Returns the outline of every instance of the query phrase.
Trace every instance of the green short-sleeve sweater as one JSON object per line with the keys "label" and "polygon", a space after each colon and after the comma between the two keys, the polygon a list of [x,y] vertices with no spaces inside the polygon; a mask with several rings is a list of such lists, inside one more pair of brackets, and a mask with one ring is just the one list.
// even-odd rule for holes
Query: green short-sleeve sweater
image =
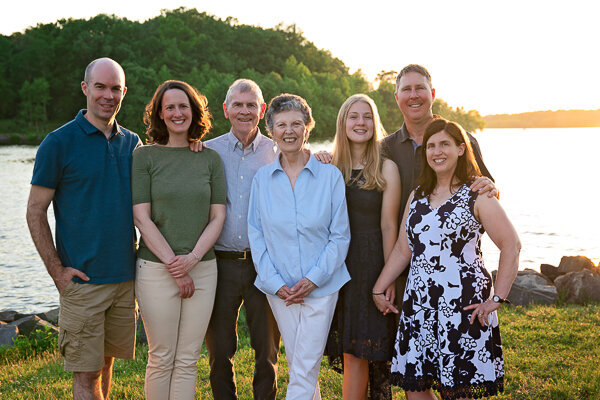
{"label": "green short-sleeve sweater", "polygon": [[[132,179],[132,204],[151,203],[151,218],[176,255],[187,254],[192,251],[209,220],[210,204],[226,204],[226,185],[223,164],[217,152],[207,148],[197,153],[190,151],[188,147],[167,147],[155,145],[141,146],[133,154]],[[146,246],[142,236],[137,255],[141,259],[157,262],[161,262]],[[212,249],[202,257],[203,261],[214,259],[215,255]]]}

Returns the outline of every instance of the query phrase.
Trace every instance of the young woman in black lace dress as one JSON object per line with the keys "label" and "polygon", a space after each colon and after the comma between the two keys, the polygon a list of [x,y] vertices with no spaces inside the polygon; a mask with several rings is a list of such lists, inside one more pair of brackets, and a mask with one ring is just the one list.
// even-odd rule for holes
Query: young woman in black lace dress
{"label": "young woman in black lace dress", "polygon": [[[351,279],[340,291],[339,297],[326,350],[330,364],[339,371],[343,370],[343,399],[366,399],[368,385],[372,399],[391,399],[389,366],[393,353],[395,326],[393,316],[383,316],[377,309],[371,297],[371,289],[393,247],[398,235],[398,217],[400,197],[400,178],[395,163],[380,156],[379,141],[385,133],[380,121],[376,106],[372,99],[363,94],[357,94],[347,99],[339,111],[332,163],[340,169],[346,182],[346,196],[350,223],[351,241],[346,263]],[[393,300],[394,284],[385,289],[387,299]]]}
{"label": "young woman in black lace dress", "polygon": [[[471,399],[494,395],[503,390],[504,380],[504,366],[496,311],[505,300],[517,272],[520,243],[516,232],[496,197],[480,196],[468,187],[480,173],[474,158],[469,140],[460,125],[438,118],[427,127],[423,141],[423,163],[418,185],[409,198],[399,238],[386,265],[373,289],[373,298],[382,313],[398,312],[391,303],[378,293],[384,289],[410,264],[392,365],[392,382],[405,390],[409,400],[438,399],[431,389],[437,390],[443,399]],[[500,250],[498,273],[493,289],[490,275],[484,266],[480,248],[480,239],[485,230]]]}

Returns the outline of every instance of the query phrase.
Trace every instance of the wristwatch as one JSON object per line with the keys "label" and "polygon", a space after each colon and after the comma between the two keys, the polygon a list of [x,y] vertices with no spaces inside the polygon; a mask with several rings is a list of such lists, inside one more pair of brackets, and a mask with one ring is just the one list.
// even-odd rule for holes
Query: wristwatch
{"label": "wristwatch", "polygon": [[511,304],[511,302],[507,299],[503,299],[497,295],[494,295],[492,298],[493,301],[497,303],[506,303]]}

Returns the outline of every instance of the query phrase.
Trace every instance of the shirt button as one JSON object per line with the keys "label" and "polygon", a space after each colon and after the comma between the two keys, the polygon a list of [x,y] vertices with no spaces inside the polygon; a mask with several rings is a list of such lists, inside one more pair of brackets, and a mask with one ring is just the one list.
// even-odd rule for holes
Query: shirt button
{"label": "shirt button", "polygon": [[237,217],[240,219],[243,217],[240,215]]}
{"label": "shirt button", "polygon": [[246,157],[241,157],[241,160],[244,160],[245,158]]}
{"label": "shirt button", "polygon": [[244,196],[240,195],[240,199],[244,198],[242,197]]}
{"label": "shirt button", "polygon": [[242,176],[240,176],[240,179],[243,180],[245,178]]}
{"label": "shirt button", "polygon": [[241,237],[243,236],[238,236],[239,239],[243,238]]}

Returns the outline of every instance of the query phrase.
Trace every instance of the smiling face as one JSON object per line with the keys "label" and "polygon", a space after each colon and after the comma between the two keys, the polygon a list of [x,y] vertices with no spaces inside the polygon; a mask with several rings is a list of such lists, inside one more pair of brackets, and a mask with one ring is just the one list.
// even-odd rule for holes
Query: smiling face
{"label": "smiling face", "polygon": [[304,122],[304,117],[301,111],[283,111],[278,113],[273,116],[273,128],[271,133],[277,145],[282,153],[294,153],[302,150],[304,142],[308,139],[309,134]]}
{"label": "smiling face", "polygon": [[260,102],[258,95],[254,91],[250,90],[245,92],[236,91],[232,94],[228,104],[223,104],[224,113],[226,118],[230,120],[232,131],[240,140],[254,134],[257,130],[258,124],[260,120],[264,115],[266,104]]}
{"label": "smiling face", "polygon": [[428,165],[431,167],[436,174],[445,173],[449,173],[453,174],[456,168],[458,162],[458,158],[463,155],[466,147],[464,143],[457,145],[454,139],[444,130],[434,134],[429,138],[425,146]]}
{"label": "smiling face", "polygon": [[192,112],[189,99],[184,91],[179,89],[170,89],[165,91],[162,100],[162,105],[158,115],[164,122],[170,135],[187,135],[192,122]]}
{"label": "smiling face", "polygon": [[357,101],[349,108],[345,123],[346,125],[346,134],[350,142],[359,143],[364,143],[370,141],[374,134],[374,126],[373,113],[369,104],[363,101]]}
{"label": "smiling face", "polygon": [[112,124],[116,115],[120,108],[122,100],[126,92],[125,79],[122,69],[116,63],[111,60],[99,60],[93,67],[87,80],[81,83],[82,90],[87,99],[87,109],[86,118],[96,127]]}
{"label": "smiling face", "polygon": [[419,122],[433,118],[432,107],[435,96],[435,90],[431,88],[425,76],[417,72],[408,72],[400,78],[397,90],[395,94],[396,101],[406,121],[411,122]]}

